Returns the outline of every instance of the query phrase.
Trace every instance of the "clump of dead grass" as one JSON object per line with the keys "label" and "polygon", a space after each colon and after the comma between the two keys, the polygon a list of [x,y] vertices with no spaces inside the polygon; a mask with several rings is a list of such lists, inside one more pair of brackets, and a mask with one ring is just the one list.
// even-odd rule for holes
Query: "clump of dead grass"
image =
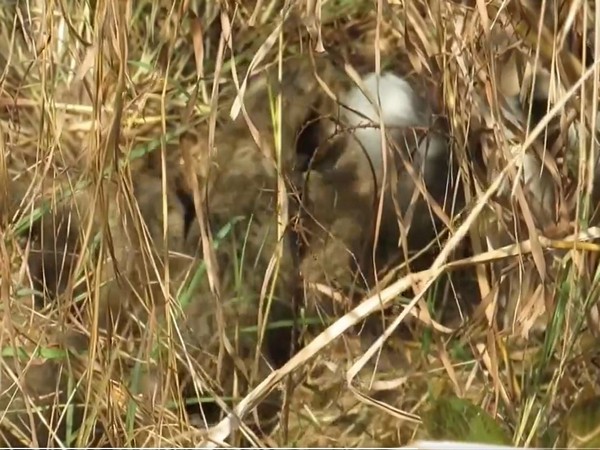
{"label": "clump of dead grass", "polygon": [[[494,106],[497,92],[515,89],[507,52],[530,55],[537,50],[545,64],[559,66],[567,88],[577,84],[583,72],[574,54],[554,51],[563,31],[539,33],[535,7],[520,7],[520,2],[489,1],[484,9],[476,2],[365,2],[351,0],[317,2],[299,2],[293,8],[302,18],[281,15],[283,1],[223,2],[220,12],[211,2],[71,2],[65,3],[13,2],[0,10],[0,62],[0,121],[3,179],[25,177],[37,184],[63,171],[74,181],[95,180],[117,162],[133,160],[150,151],[159,151],[220,104],[212,101],[214,72],[223,75],[220,96],[232,98],[249,69],[274,62],[280,54],[323,49],[351,63],[360,72],[388,67],[438,81],[438,100],[448,113],[465,174],[475,173],[468,146],[471,124],[483,121],[474,105],[477,94]],[[524,236],[514,232],[514,217],[527,218],[528,211],[522,200],[493,209],[490,186],[498,188],[497,176],[488,187],[477,183],[472,190],[469,226],[458,228],[446,248],[468,238],[477,257],[448,265],[443,251],[432,270],[404,277],[358,307],[358,318],[376,313],[381,299],[385,305],[399,304],[392,328],[416,311],[419,341],[407,341],[392,332],[382,350],[369,346],[373,341],[347,329],[358,320],[347,315],[311,343],[285,367],[256,389],[257,394],[295,368],[294,381],[304,383],[289,392],[283,421],[269,443],[281,446],[397,446],[424,434],[419,414],[445,392],[469,399],[496,417],[516,444],[553,445],[571,407],[574,398],[597,385],[595,344],[597,331],[595,255],[598,245],[564,238],[587,223],[582,212],[577,223],[555,222],[553,229],[539,230],[527,225]],[[399,300],[399,295],[413,287],[430,288],[442,273],[453,271],[459,265],[472,267],[480,304],[475,314],[452,331],[437,323],[437,312],[426,313],[419,298]],[[3,232],[2,258],[3,304],[26,294],[21,286],[27,284],[14,226]],[[586,170],[593,158],[581,152],[574,169],[562,171],[555,181],[568,198],[586,191]],[[513,245],[501,250],[490,249],[484,225],[491,218],[509,229]],[[93,415],[107,409],[106,396],[108,380],[88,386]],[[205,436],[186,422],[169,445],[180,446],[198,442]],[[563,103],[589,112],[596,108],[587,101],[597,96],[597,86],[586,82],[587,95]],[[582,2],[564,2],[573,13],[570,29],[584,37]],[[510,160],[506,142],[496,139],[493,147],[500,168]],[[150,437],[162,434],[160,416],[144,430]],[[44,343],[23,325],[8,328],[28,335],[29,342]],[[501,304],[501,286],[515,283],[505,306]],[[283,48],[277,48],[277,29],[285,20]],[[228,435],[227,420],[215,431],[214,438]],[[513,37],[506,45],[494,39],[504,32]],[[127,408],[121,399],[109,399],[112,408]],[[20,317],[4,309],[3,323]],[[124,430],[136,434],[128,412]],[[56,326],[62,318],[49,316],[41,319]],[[554,154],[555,161],[572,160],[573,155]],[[107,391],[119,397],[122,386]],[[572,201],[584,205],[585,195]],[[24,343],[13,336],[7,341]]]}

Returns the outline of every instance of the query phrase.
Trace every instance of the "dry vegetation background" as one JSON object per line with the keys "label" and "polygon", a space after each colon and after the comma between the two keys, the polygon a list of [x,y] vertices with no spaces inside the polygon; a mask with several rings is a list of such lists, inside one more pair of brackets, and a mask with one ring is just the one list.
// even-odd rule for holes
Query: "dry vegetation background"
{"label": "dry vegetation background", "polygon": [[[253,404],[273,386],[286,392],[280,421],[270,435],[250,438],[253,444],[278,446],[399,446],[419,438],[491,441],[526,446],[593,446],[600,421],[598,347],[599,322],[596,263],[598,229],[589,227],[592,161],[589,140],[582,139],[578,154],[568,154],[565,145],[548,146],[558,213],[542,225],[534,220],[521,187],[513,189],[508,201],[497,201],[494,193],[515,157],[532,146],[532,135],[544,133],[543,126],[506,138],[497,106],[502,96],[520,92],[524,62],[536,61],[559,74],[566,91],[550,114],[574,120],[583,135],[588,123],[594,123],[599,78],[594,65],[588,72],[580,61],[595,60],[598,8],[592,1],[545,2],[545,26],[540,29],[541,5],[524,1],[354,0],[205,2],[199,1],[5,0],[0,8],[0,172],[5,206],[9,180],[34,179],[28,200],[51,188],[54,177],[66,177],[72,183],[98,183],[101,174],[176,142],[183,131],[206,118],[211,109],[214,72],[221,70],[223,91],[232,98],[250,68],[260,68],[294,52],[329,52],[361,74],[378,68],[409,72],[434,86],[434,97],[450,119],[454,147],[464,176],[473,177],[476,171],[469,150],[475,125],[491,129],[484,173],[473,183],[466,211],[430,270],[395,277],[379,296],[371,295],[349,315],[337,317],[323,334],[313,333],[302,351],[237,404],[236,412],[247,417]],[[83,432],[68,435],[71,444],[85,445],[96,421],[110,425],[112,445],[193,446],[225,438],[238,427],[229,417],[207,431],[174,409],[168,414],[148,406],[128,390],[128,379],[108,378],[112,352],[104,348],[76,357],[68,366],[82,376],[88,408]],[[2,361],[19,356],[24,365],[36,366],[64,357],[59,340],[45,333],[60,328],[66,312],[31,312],[31,294],[24,254],[28,246],[18,234],[36,211],[25,201],[16,215],[2,210],[1,270]],[[386,310],[386,343],[362,332],[359,325],[366,316],[383,323],[379,306]],[[448,264],[451,249],[466,241],[473,255]],[[467,273],[448,282],[446,274],[459,271]],[[41,386],[38,390],[51,393],[55,386]],[[135,352],[124,344],[116,352]],[[17,371],[12,384],[21,385]],[[493,241],[504,230],[504,241]],[[490,107],[485,112],[477,98]]]}

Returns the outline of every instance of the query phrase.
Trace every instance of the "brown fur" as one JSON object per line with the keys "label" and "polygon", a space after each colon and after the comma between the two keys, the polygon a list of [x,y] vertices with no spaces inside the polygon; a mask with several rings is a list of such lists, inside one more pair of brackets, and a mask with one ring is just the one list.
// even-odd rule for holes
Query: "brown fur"
{"label": "brown fur", "polygon": [[[203,215],[207,217],[213,239],[219,230],[236,220],[228,236],[219,245],[216,256],[221,298],[216,299],[205,279],[186,310],[186,318],[182,324],[187,351],[191,353],[207,375],[206,379],[218,380],[225,393],[231,391],[234,376],[240,377],[242,393],[247,384],[261,379],[271,370],[268,366],[278,366],[288,358],[292,332],[289,328],[267,331],[259,359],[258,378],[252,380],[251,374],[246,372],[247,362],[256,359],[256,338],[253,334],[236,336],[241,328],[257,325],[257,318],[265,313],[260,297],[268,267],[277,248],[282,250],[269,320],[290,320],[294,317],[292,300],[298,283],[295,250],[288,230],[280,243],[277,231],[277,167],[275,161],[274,132],[271,120],[269,100],[279,92],[283,95],[282,154],[284,178],[293,177],[296,143],[301,128],[311,114],[320,113],[322,102],[317,93],[317,82],[313,75],[313,62],[301,57],[285,62],[284,84],[279,89],[273,69],[252,79],[246,97],[246,107],[260,137],[260,148],[249,130],[245,118],[241,117],[233,121],[220,117],[217,125],[214,152],[208,148],[206,127],[182,137],[180,155],[192,161],[171,171],[178,179],[174,181],[188,198],[197,195]],[[236,357],[225,356],[218,373],[219,358],[223,357],[218,326],[219,308],[223,314],[227,335],[236,350]],[[277,409],[279,393],[274,392],[260,412],[261,421],[267,420]],[[185,248],[198,248],[199,226],[196,218],[190,226]],[[327,66],[323,61],[316,61],[317,68]],[[241,269],[239,277],[233,276],[237,266]],[[287,197],[293,214],[295,203]],[[200,262],[192,262],[192,273]],[[242,253],[244,262],[237,261]],[[192,167],[190,171],[180,169]]]}
{"label": "brown fur", "polygon": [[[21,367],[16,366],[16,359],[10,358],[5,368],[1,372],[3,392],[0,402],[0,406],[6,413],[3,418],[3,433],[4,445],[20,447],[30,439],[36,439],[39,448],[54,447],[52,437],[47,427],[38,419],[35,410],[31,412],[31,416],[26,413],[28,407],[26,398],[30,398],[34,406],[42,409],[41,417],[61,436],[65,436],[65,420],[58,420],[65,408],[56,408],[55,403],[64,404],[68,396],[67,387],[67,377],[60,376],[64,369],[60,364],[51,360],[39,364],[35,363],[27,365],[25,361],[21,361]],[[17,376],[23,386],[23,391],[16,384],[8,379]],[[81,406],[76,407],[75,421],[81,421]],[[30,416],[34,424],[35,433],[30,431]],[[14,429],[14,433],[7,432]]]}
{"label": "brown fur", "polygon": [[[76,357],[73,353],[67,357],[63,356],[49,357],[34,355],[33,351],[39,350],[38,345],[56,350],[62,347],[69,352],[83,352],[87,346],[85,336],[72,330],[64,332],[48,327],[44,318],[26,317],[16,310],[11,313],[12,325],[17,333],[15,341],[7,335],[10,330],[5,330],[4,341],[8,343],[7,349],[14,343],[20,351],[28,351],[27,358],[3,356],[3,363],[0,369],[0,405],[3,415],[2,424],[0,428],[0,445],[14,447],[33,446],[39,448],[53,448],[58,447],[57,439],[64,444],[68,431],[67,407],[72,414],[73,433],[83,424],[85,399],[83,389],[76,384],[77,376],[72,378],[73,384],[69,383],[69,377],[75,373],[70,369]],[[98,424],[91,431],[87,440],[80,441],[80,446],[88,443],[92,447],[97,446],[102,436],[102,427]],[[71,442],[72,447],[77,442]]]}
{"label": "brown fur", "polygon": [[[205,275],[192,295],[190,303],[177,320],[184,342],[174,344],[178,354],[190,354],[194,372],[204,372],[218,394],[230,396],[235,372],[243,389],[247,378],[253,378],[246,368],[254,359],[256,336],[243,334],[236,340],[237,329],[257,325],[259,298],[265,272],[277,244],[274,195],[269,172],[249,173],[233,166],[231,170],[221,170],[216,184],[217,189],[209,195],[210,218],[213,233],[239,215],[254,213],[253,219],[237,222],[217,252],[221,282],[221,298],[217,300],[211,292]],[[151,175],[139,174],[134,176],[133,191],[136,207],[128,212],[127,202],[120,198],[111,214],[110,224],[113,252],[105,251],[98,256],[115,258],[102,265],[102,273],[97,273],[106,284],[100,291],[100,330],[129,334],[137,341],[145,332],[135,322],[145,325],[165,317],[166,297],[161,285],[164,266],[168,261],[171,273],[171,291],[166,293],[174,300],[189,271],[192,276],[199,267],[199,236],[195,222],[186,235],[185,219],[186,209],[179,197],[172,191],[167,192],[167,222],[162,221],[162,187],[159,179]],[[72,280],[72,270],[81,252],[81,226],[85,220],[75,220],[74,207],[66,206],[52,210],[34,229],[53,237],[50,241],[40,240],[39,248],[44,251],[29,258],[30,270],[47,299],[60,297]],[[290,307],[281,303],[290,301],[282,284],[294,279],[289,246],[284,246],[278,285],[272,310],[284,318],[290,319]],[[270,351],[289,352],[289,333],[276,331],[277,339],[265,338],[264,356],[259,359],[258,381],[268,374],[270,361],[283,357]],[[38,384],[53,386],[64,381],[56,364],[44,363],[25,377],[25,389],[37,389]],[[217,368],[220,339],[217,327],[217,302],[221,303],[227,335],[236,351],[236,356],[220,355],[222,361]],[[191,373],[185,359],[181,359],[179,371],[187,396],[194,392],[185,373]],[[234,280],[234,262],[243,247],[245,257],[241,282]],[[259,412],[270,417],[278,410],[278,393],[269,399],[275,405],[262,407]],[[163,236],[165,222],[168,226],[169,257],[165,259]],[[249,205],[231,200],[237,194],[255,202]],[[283,337],[283,348],[269,346],[271,342],[279,343]],[[63,232],[62,224],[70,222],[69,232]],[[88,312],[93,312],[93,302],[88,300]],[[141,215],[141,223],[136,223],[137,209]],[[209,420],[217,420],[214,410]],[[56,250],[67,247],[69,252]],[[251,157],[251,167],[256,167]],[[248,163],[241,157],[240,163]],[[58,436],[64,439],[64,431]],[[102,228],[96,225],[94,231]]]}
{"label": "brown fur", "polygon": [[[22,358],[5,356],[0,371],[0,389],[2,393],[0,407],[4,414],[0,442],[10,446],[36,445],[42,448],[53,448],[57,446],[57,439],[64,443],[67,431],[66,414],[67,401],[72,406],[74,431],[81,425],[83,417],[83,397],[79,391],[72,396],[68,389],[70,366],[66,358],[37,356]],[[82,193],[75,194],[75,200],[53,202],[46,186],[42,186],[42,200],[34,196],[35,189],[29,189],[27,179],[8,183],[9,200],[3,204],[3,214],[11,219],[13,226],[16,220],[27,221],[30,210],[27,203],[36,208],[50,207],[49,211],[31,224],[25,233],[30,245],[26,254],[30,277],[35,291],[35,307],[44,307],[49,299],[61,299],[71,286],[71,298],[85,292],[84,286],[74,287],[74,270],[78,260],[82,255],[82,234],[88,217],[89,199]],[[15,335],[17,348],[29,351],[39,350],[38,346],[65,349],[79,352],[86,348],[86,337],[72,329],[58,330],[51,326],[46,317],[31,313],[28,305],[11,298],[10,325],[6,331],[5,341],[12,345]],[[91,439],[96,443],[99,436],[92,431]]]}
{"label": "brown fur", "polygon": [[305,180],[303,205],[306,209],[303,223],[308,242],[308,251],[302,261],[302,275],[307,284],[307,301],[309,310],[323,309],[326,314],[333,315],[338,308],[320,295],[311,295],[314,290],[312,283],[323,283],[346,292],[351,292],[355,288],[366,288],[364,268],[368,251],[372,244],[372,228],[374,205],[374,191],[368,188],[368,181],[361,177],[362,168],[344,155],[337,166],[331,169],[308,171]]}
{"label": "brown fur", "polygon": [[[73,267],[82,253],[82,229],[93,219],[92,234],[100,230],[103,243],[97,257],[102,258],[94,277],[103,282],[99,297],[87,299],[84,319],[92,325],[97,301],[101,336],[123,334],[132,348],[149,333],[155,337],[169,329],[177,356],[178,377],[167,376],[162,360],[147,367],[144,392],[147,399],[156,394],[153,387],[169,382],[174,388],[168,396],[177,396],[180,388],[186,396],[195,396],[194,383],[225,396],[232,395],[235,377],[241,395],[287,359],[292,342],[290,326],[267,331],[260,346],[256,334],[243,329],[257,326],[259,317],[264,317],[270,290],[261,298],[266,274],[277,248],[281,254],[268,322],[294,319],[293,299],[297,290],[298,252],[288,229],[280,242],[277,230],[277,199],[278,177],[269,102],[269,84],[283,95],[282,155],[284,175],[302,194],[302,208],[288,195],[291,215],[300,210],[307,250],[300,267],[305,281],[334,284],[348,293],[356,283],[357,273],[360,287],[366,287],[361,275],[370,271],[376,192],[368,164],[361,160],[356,144],[345,136],[331,138],[337,105],[318,87],[311,61],[302,57],[288,62],[282,90],[274,82],[274,69],[255,77],[249,85],[246,107],[261,138],[259,148],[242,116],[234,121],[219,116],[213,152],[208,147],[206,125],[183,136],[179,150],[167,156],[166,192],[163,187],[156,154],[149,158],[149,166],[134,169],[131,184],[124,178],[106,188],[104,204],[108,205],[108,223],[95,216],[103,215],[98,208],[90,218],[89,206],[99,201],[88,191],[70,205],[53,210],[33,234],[53,236],[38,246],[43,251],[29,261],[33,278],[43,281],[45,298],[61,297],[72,281]],[[198,211],[206,217],[213,240],[224,226],[231,229],[215,248],[218,296],[211,289],[205,273],[181,312],[179,302],[188,282],[203,266]],[[298,138],[309,155],[319,145],[318,161],[302,183],[296,173]],[[272,422],[280,405],[280,394],[276,390],[259,409],[260,427]],[[325,62],[317,61],[317,71],[328,85],[344,85]],[[203,408],[209,422],[218,419],[219,408]],[[233,349],[232,355],[223,347],[220,322]],[[311,118],[316,120],[309,137],[299,132]],[[390,207],[387,203],[384,229],[390,230],[394,223],[389,217]],[[50,383],[55,383],[54,366],[47,371]],[[321,296],[309,300],[309,309],[322,301]],[[169,268],[169,286],[165,285],[165,266]],[[130,363],[124,360],[125,376]],[[166,319],[176,318],[166,327]],[[194,210],[194,197],[200,210]]]}
{"label": "brown fur", "polygon": [[[27,254],[27,263],[35,294],[36,307],[41,308],[45,303],[44,299],[57,298],[68,289],[76,265],[81,255],[84,234],[90,215],[90,205],[93,200],[84,192],[79,191],[73,194],[65,185],[55,189],[42,182],[41,188],[31,187],[28,179],[22,178],[17,181],[7,183],[8,196],[0,206],[2,213],[14,227],[17,223],[25,226],[24,234],[30,244]],[[36,219],[30,214],[36,211],[43,213]],[[72,296],[82,293],[80,286]],[[59,200],[60,196],[66,196],[67,200]]]}
{"label": "brown fur", "polygon": [[[407,251],[409,255],[424,249],[444,228],[443,223],[431,209],[429,203],[418,189],[416,183],[420,183],[450,217],[458,211],[464,202],[459,184],[456,202],[453,198],[457,186],[458,170],[450,155],[427,161],[427,165],[411,156],[418,144],[412,130],[407,130],[388,143],[388,149],[392,150],[388,163],[387,181],[377,243],[374,246],[375,230],[380,198],[374,174],[362,147],[349,131],[341,133],[330,144],[337,159],[332,163],[324,160],[305,175],[305,206],[308,210],[306,224],[311,234],[309,253],[302,263],[303,275],[307,281],[338,285],[346,293],[351,288],[373,286],[375,273],[382,271],[386,265],[406,260],[402,236],[405,235]],[[426,139],[427,135],[421,131],[418,139]],[[413,175],[406,169],[407,164],[412,167]],[[418,267],[428,263],[422,259]]]}
{"label": "brown fur", "polygon": [[[81,251],[82,238],[81,234],[83,227],[76,207],[62,207],[54,214],[46,214],[31,228],[31,236],[35,239],[29,253],[28,264],[34,287],[43,296],[38,295],[37,305],[41,307],[44,298],[55,298],[67,290]],[[81,291],[73,291],[74,296]]]}

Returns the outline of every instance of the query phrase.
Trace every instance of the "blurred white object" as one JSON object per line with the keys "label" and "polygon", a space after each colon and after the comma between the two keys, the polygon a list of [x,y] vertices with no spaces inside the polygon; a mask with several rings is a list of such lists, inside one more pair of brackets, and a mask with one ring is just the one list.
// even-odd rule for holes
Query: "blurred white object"
{"label": "blurred white object", "polygon": [[417,441],[408,446],[402,448],[410,449],[429,450],[466,450],[470,449],[485,450],[496,450],[519,449],[524,449],[524,447],[518,447],[487,444],[481,444],[461,442],[445,441]]}
{"label": "blurred white object", "polygon": [[[379,75],[371,72],[362,79],[363,92],[359,86],[355,86],[342,97],[342,103],[346,108],[342,109],[344,118],[347,125],[354,130],[354,134],[370,158],[376,173],[378,181],[381,181],[383,169],[382,136],[378,125],[382,122],[387,127],[386,131],[390,137],[398,143],[402,134],[406,128],[415,127],[427,127],[430,123],[431,115],[428,107],[415,93],[410,84],[404,79],[390,72]],[[438,136],[433,136],[429,139],[423,140],[419,146],[418,154],[421,161],[431,161],[446,153],[447,148],[445,142]],[[380,120],[376,105],[381,107],[381,122]]]}
{"label": "blurred white object", "polygon": [[[380,75],[369,73],[363,77],[359,86],[355,86],[341,96],[341,116],[343,124],[351,130],[345,152],[345,162],[338,165],[357,166],[346,170],[356,170],[360,181],[360,194],[373,198],[373,188],[384,193],[382,214],[379,235],[382,239],[378,251],[382,262],[396,253],[404,235],[408,251],[420,251],[436,238],[445,225],[432,210],[431,203],[423,194],[423,190],[451,217],[463,207],[464,197],[459,183],[458,168],[453,159],[446,133],[446,124],[434,116],[432,109],[426,98],[413,89],[407,80],[392,73],[388,72]],[[384,152],[381,128],[382,122],[385,126],[387,145]],[[386,155],[387,177],[384,184],[383,156]],[[399,213],[404,226],[399,226]],[[377,183],[373,183],[373,172]]]}

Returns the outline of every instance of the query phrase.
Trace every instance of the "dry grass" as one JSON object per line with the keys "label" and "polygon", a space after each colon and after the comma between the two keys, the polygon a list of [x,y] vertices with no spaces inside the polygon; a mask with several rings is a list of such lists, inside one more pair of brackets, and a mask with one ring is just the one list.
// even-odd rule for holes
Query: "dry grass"
{"label": "dry grass", "polygon": [[[562,97],[548,116],[576,111],[576,120],[590,123],[595,114],[599,77],[581,67],[579,53],[556,52],[556,44],[565,32],[537,31],[539,15],[517,0],[484,2],[410,1],[375,2],[354,0],[287,2],[303,14],[303,22],[287,16],[280,41],[282,1],[224,2],[220,11],[201,2],[12,1],[0,8],[0,177],[33,180],[30,200],[44,192],[50,197],[55,174],[66,174],[72,188],[79,183],[98,183],[102,173],[117,169],[151,151],[160,151],[211,112],[214,72],[222,72],[221,97],[232,100],[248,69],[272,63],[288,53],[323,49],[350,62],[357,72],[390,68],[435,81],[437,99],[449,115],[455,144],[465,177],[476,173],[468,145],[473,125],[481,122],[493,129],[485,155],[488,174],[480,175],[469,191],[469,210],[430,270],[400,278],[329,327],[237,405],[236,411],[247,416],[253,403],[278,382],[284,387],[291,373],[295,389],[289,389],[280,425],[263,445],[294,446],[397,446],[429,433],[420,421],[442,393],[465,397],[495,417],[516,445],[563,446],[574,428],[568,414],[577,399],[595,398],[598,384],[597,351],[598,331],[596,255],[600,247],[584,233],[588,227],[591,155],[582,142],[579,154],[567,154],[564,146],[547,156],[557,193],[559,218],[536,224],[522,188],[515,187],[507,203],[493,196],[507,176],[514,180],[514,162],[543,130],[539,126],[526,136],[506,136],[495,108],[501,92],[511,94],[519,88],[510,57],[538,59],[547,68],[556,68],[571,97]],[[126,380],[107,379],[105,367],[113,363],[109,349],[100,349],[73,363],[87,392],[89,421],[77,442],[84,445],[94,419],[113,420],[123,446],[137,439],[179,447],[204,443],[208,434],[180,417],[177,407],[155,415],[142,402],[133,410]],[[14,355],[18,346],[30,350],[23,364],[61,357],[57,343],[65,313],[34,313],[25,300],[31,296],[23,254],[26,243],[18,239],[19,225],[3,214],[1,254],[2,356]],[[431,295],[443,275],[461,268],[473,270],[469,286],[480,300],[475,312],[450,324],[442,320],[440,295]],[[379,310],[382,304],[393,313],[386,323],[387,342],[358,332],[353,325]],[[584,23],[584,2],[563,1],[573,20],[566,22],[573,34],[587,35],[594,27]],[[468,240],[476,256],[449,263],[452,248]],[[212,439],[226,439],[234,422],[226,419],[208,433]],[[392,331],[403,322],[414,327],[411,339]],[[447,309],[464,308],[449,289]],[[475,101],[483,97],[493,113],[486,115]],[[588,23],[600,14],[590,1]],[[423,291],[416,298],[404,298],[414,286]],[[21,212],[32,212],[31,201],[22,203]],[[493,232],[505,237],[499,250]],[[137,352],[123,344],[118,352]],[[598,239],[597,228],[587,234]],[[97,286],[88,283],[92,297]]]}

